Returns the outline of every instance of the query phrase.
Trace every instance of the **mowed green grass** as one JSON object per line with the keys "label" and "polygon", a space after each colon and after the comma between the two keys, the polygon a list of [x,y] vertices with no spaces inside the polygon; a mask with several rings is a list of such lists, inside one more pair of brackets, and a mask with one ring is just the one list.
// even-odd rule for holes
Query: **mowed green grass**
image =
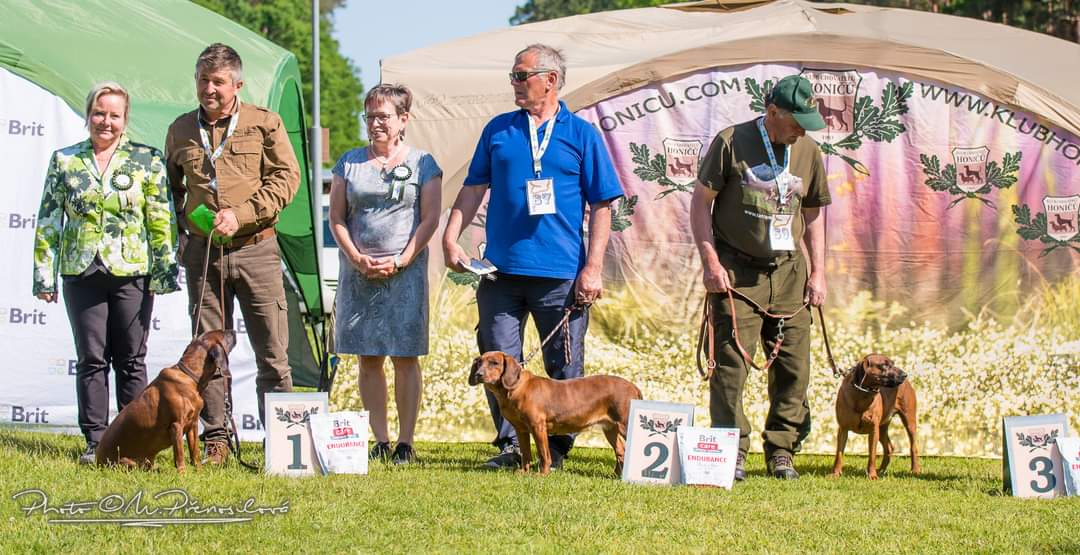
{"label": "mowed green grass", "polygon": [[[81,438],[0,429],[0,553],[208,553],[231,552],[277,553],[406,552],[509,553],[971,553],[1080,553],[1080,498],[1026,501],[1001,494],[1001,462],[987,459],[925,458],[923,476],[910,476],[907,457],[894,459],[893,473],[875,483],[864,479],[865,457],[848,456],[843,479],[830,479],[831,456],[798,456],[796,464],[804,478],[790,483],[767,478],[761,454],[752,454],[747,466],[751,477],[731,490],[631,485],[614,479],[611,450],[576,448],[564,469],[546,477],[480,470],[479,466],[493,451],[484,444],[422,443],[416,446],[422,463],[403,468],[374,464],[369,475],[296,478],[268,477],[235,465],[178,475],[165,452],[159,456],[157,469],[147,472],[80,467],[74,462],[83,447]],[[117,494],[129,500],[142,491],[144,506],[156,506],[152,495],[178,487],[203,506],[241,505],[249,497],[262,507],[289,505],[287,515],[257,516],[248,523],[167,526],[160,528],[125,528],[114,525],[67,525],[47,523],[60,515],[25,514],[19,509],[28,499],[12,500],[14,493],[35,488],[47,493],[51,507]],[[245,444],[245,458],[261,462],[261,451],[253,444]]]}

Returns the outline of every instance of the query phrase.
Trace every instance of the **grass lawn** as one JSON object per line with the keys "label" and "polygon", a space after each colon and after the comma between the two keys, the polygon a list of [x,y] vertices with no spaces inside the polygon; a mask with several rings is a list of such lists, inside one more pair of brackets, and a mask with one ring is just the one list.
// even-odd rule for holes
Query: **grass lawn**
{"label": "grass lawn", "polygon": [[[1000,460],[925,457],[923,477],[908,475],[906,456],[893,460],[894,473],[873,484],[863,477],[864,457],[847,456],[844,478],[830,480],[831,456],[800,456],[795,463],[804,478],[792,483],[766,478],[761,454],[752,454],[747,464],[751,477],[731,490],[629,485],[614,479],[611,450],[576,448],[564,469],[545,478],[479,470],[478,466],[493,450],[484,444],[421,443],[416,447],[422,463],[402,469],[374,463],[369,476],[341,476],[294,479],[262,476],[235,465],[178,475],[163,452],[154,471],[137,472],[81,467],[74,462],[82,447],[82,438],[0,429],[0,482],[4,498],[0,506],[0,550],[4,553],[128,552],[208,553],[243,551],[260,553],[419,552],[679,553],[686,552],[821,553],[1080,553],[1080,499],[1022,500],[1002,495]],[[26,515],[21,509],[37,494],[11,498],[27,488],[43,490],[51,508],[117,494],[129,502],[142,491],[142,507],[160,508],[174,504],[179,493],[159,502],[152,496],[179,487],[202,506],[238,506],[250,497],[262,508],[289,506],[287,514],[255,516],[251,522],[130,528],[107,524],[51,525],[47,520],[66,517],[55,513]],[[134,509],[127,513],[87,513],[82,518],[135,517]],[[255,444],[245,444],[244,458],[262,460]]]}

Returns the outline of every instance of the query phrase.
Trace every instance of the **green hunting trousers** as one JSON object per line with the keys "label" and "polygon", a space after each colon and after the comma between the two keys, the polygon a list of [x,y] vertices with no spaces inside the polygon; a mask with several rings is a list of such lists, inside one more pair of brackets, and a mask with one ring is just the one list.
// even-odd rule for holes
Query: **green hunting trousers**
{"label": "green hunting trousers", "polygon": [[[795,316],[785,320],[782,325],[783,339],[776,359],[767,372],[769,408],[763,434],[763,444],[766,457],[775,453],[792,455],[797,452],[810,430],[810,412],[806,396],[809,379],[809,337],[812,320],[809,308],[801,310],[808,270],[801,251],[772,260],[756,259],[718,247],[721,262],[728,271],[733,287],[773,315],[788,315],[799,310]],[[728,294],[709,294],[713,307],[715,334],[716,367],[710,382],[710,413],[713,427],[738,427],[740,431],[740,452],[745,453],[749,450],[751,426],[744,411],[743,390],[749,372],[758,372],[740,354],[732,333],[733,324]],[[765,316],[750,303],[735,295],[734,304],[739,339],[746,352],[752,356],[760,342],[767,356],[773,352],[780,329],[780,319]]]}

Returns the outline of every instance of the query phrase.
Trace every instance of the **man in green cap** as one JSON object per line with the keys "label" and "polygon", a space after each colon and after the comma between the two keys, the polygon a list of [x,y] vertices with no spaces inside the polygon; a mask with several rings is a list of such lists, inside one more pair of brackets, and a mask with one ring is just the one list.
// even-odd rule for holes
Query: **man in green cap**
{"label": "man in green cap", "polygon": [[[826,298],[824,217],[819,217],[821,208],[830,203],[822,155],[817,143],[804,133],[825,128],[809,81],[795,74],[779,81],[768,96],[765,116],[724,129],[715,137],[701,165],[691,204],[692,230],[703,264],[703,279],[713,313],[715,368],[710,378],[710,410],[713,427],[739,427],[741,436],[735,479],[745,480],[745,461],[750,442],[750,426],[742,406],[743,386],[750,371],[752,354],[760,339],[766,354],[770,405],[762,437],[769,475],[783,479],[798,479],[792,460],[810,429],[810,415],[806,395],[809,378],[809,337],[811,322],[809,306],[820,306]],[[810,267],[799,245],[803,242]]]}

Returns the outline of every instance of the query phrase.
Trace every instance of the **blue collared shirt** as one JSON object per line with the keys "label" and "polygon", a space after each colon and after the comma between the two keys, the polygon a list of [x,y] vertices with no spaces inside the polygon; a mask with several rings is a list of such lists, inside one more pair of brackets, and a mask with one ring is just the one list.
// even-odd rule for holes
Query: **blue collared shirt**
{"label": "blue collared shirt", "polygon": [[[526,181],[536,178],[533,168],[529,134],[528,113],[524,109],[495,116],[486,126],[479,141],[464,182],[465,186],[491,184],[486,224],[486,258],[507,274],[565,279],[574,279],[586,261],[583,224],[586,205],[613,200],[624,194],[607,151],[598,132],[587,122],[574,114],[560,100],[553,137],[542,159],[541,179],[553,179],[557,213],[533,216],[529,214],[526,196]],[[542,141],[550,126],[550,120],[538,128],[538,141]]]}

